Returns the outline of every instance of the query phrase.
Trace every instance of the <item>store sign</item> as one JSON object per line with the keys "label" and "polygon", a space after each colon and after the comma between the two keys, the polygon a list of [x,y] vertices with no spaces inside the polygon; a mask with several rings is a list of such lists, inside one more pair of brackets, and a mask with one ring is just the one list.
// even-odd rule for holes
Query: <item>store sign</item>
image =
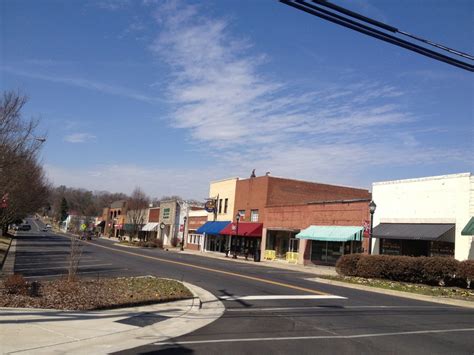
{"label": "store sign", "polygon": [[216,200],[212,199],[206,202],[204,206],[205,210],[209,213],[214,213],[216,209]]}

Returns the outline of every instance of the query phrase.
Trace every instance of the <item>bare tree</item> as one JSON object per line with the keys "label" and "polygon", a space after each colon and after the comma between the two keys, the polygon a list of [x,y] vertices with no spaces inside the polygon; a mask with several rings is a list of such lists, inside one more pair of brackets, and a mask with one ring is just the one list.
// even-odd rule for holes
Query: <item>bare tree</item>
{"label": "bare tree", "polygon": [[133,191],[130,197],[127,202],[127,219],[130,226],[129,234],[130,242],[134,238],[139,236],[139,232],[141,229],[146,219],[147,208],[148,208],[150,202],[150,198],[142,191],[140,187],[136,187]]}
{"label": "bare tree", "polygon": [[72,282],[76,280],[77,273],[79,266],[80,261],[82,256],[83,246],[81,241],[77,235],[72,235],[70,241],[70,252],[69,256],[68,277],[68,281]]}
{"label": "bare tree", "polygon": [[0,208],[0,224],[2,231],[10,223],[38,210],[46,201],[49,190],[49,186],[37,158],[37,153],[41,144],[44,140],[38,139],[35,133],[39,122],[33,119],[28,120],[23,118],[21,112],[28,99],[16,92],[4,92],[0,99],[0,197],[8,195],[8,202]]}

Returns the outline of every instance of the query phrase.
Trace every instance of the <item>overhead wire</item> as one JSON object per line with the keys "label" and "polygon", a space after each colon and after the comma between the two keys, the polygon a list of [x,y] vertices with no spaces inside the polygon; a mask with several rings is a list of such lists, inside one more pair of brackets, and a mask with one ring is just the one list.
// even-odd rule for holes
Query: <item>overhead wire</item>
{"label": "overhead wire", "polygon": [[[305,0],[280,0],[280,2],[318,17],[375,38],[407,49],[413,51],[431,58],[470,71],[474,71],[474,65],[459,60],[455,58],[451,57],[397,37],[369,26],[315,5],[309,3]],[[319,0],[313,0],[314,3],[322,4],[327,7],[348,16],[394,33],[401,33],[409,36],[413,38],[414,36],[399,30],[397,28],[369,18],[328,2]],[[461,55],[455,52],[462,53],[465,58],[471,59],[472,56],[449,48],[444,46],[436,44],[440,49],[440,46],[444,47],[443,50],[448,50],[454,54]],[[420,38],[414,38],[420,40],[427,41]]]}
{"label": "overhead wire", "polygon": [[332,3],[326,0],[313,0],[311,1],[320,5],[327,7],[349,16],[360,20],[394,33],[398,33],[409,37],[419,41],[449,52],[456,55],[464,57],[471,60],[474,60],[474,56],[464,52],[453,49],[441,44],[436,43],[432,41],[424,39],[420,37],[401,30],[393,26],[387,24],[367,17]]}

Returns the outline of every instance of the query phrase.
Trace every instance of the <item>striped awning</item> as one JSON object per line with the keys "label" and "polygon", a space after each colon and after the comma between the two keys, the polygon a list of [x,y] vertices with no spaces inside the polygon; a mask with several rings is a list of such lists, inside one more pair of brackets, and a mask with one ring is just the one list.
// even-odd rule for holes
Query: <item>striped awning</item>
{"label": "striped awning", "polygon": [[323,241],[339,242],[356,241],[361,241],[363,237],[363,233],[364,229],[362,226],[323,226],[311,225],[311,226],[301,231],[300,233],[296,234],[296,238],[301,239],[305,239]]}
{"label": "striped awning", "polygon": [[142,229],[142,231],[155,231],[157,228],[159,224],[159,223],[150,222],[150,223],[145,224]]}

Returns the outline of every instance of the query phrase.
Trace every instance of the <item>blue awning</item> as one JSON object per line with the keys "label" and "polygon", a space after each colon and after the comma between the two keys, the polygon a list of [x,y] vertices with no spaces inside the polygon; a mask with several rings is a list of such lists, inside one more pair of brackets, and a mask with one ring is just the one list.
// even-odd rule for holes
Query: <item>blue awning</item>
{"label": "blue awning", "polygon": [[355,241],[361,241],[363,237],[363,227],[355,226],[321,226],[311,225],[311,226],[303,230],[295,236],[299,239],[306,239],[322,241],[342,242]]}
{"label": "blue awning", "polygon": [[230,221],[209,221],[195,231],[198,234],[203,234],[203,233],[216,235],[220,233],[225,227],[231,223]]}

